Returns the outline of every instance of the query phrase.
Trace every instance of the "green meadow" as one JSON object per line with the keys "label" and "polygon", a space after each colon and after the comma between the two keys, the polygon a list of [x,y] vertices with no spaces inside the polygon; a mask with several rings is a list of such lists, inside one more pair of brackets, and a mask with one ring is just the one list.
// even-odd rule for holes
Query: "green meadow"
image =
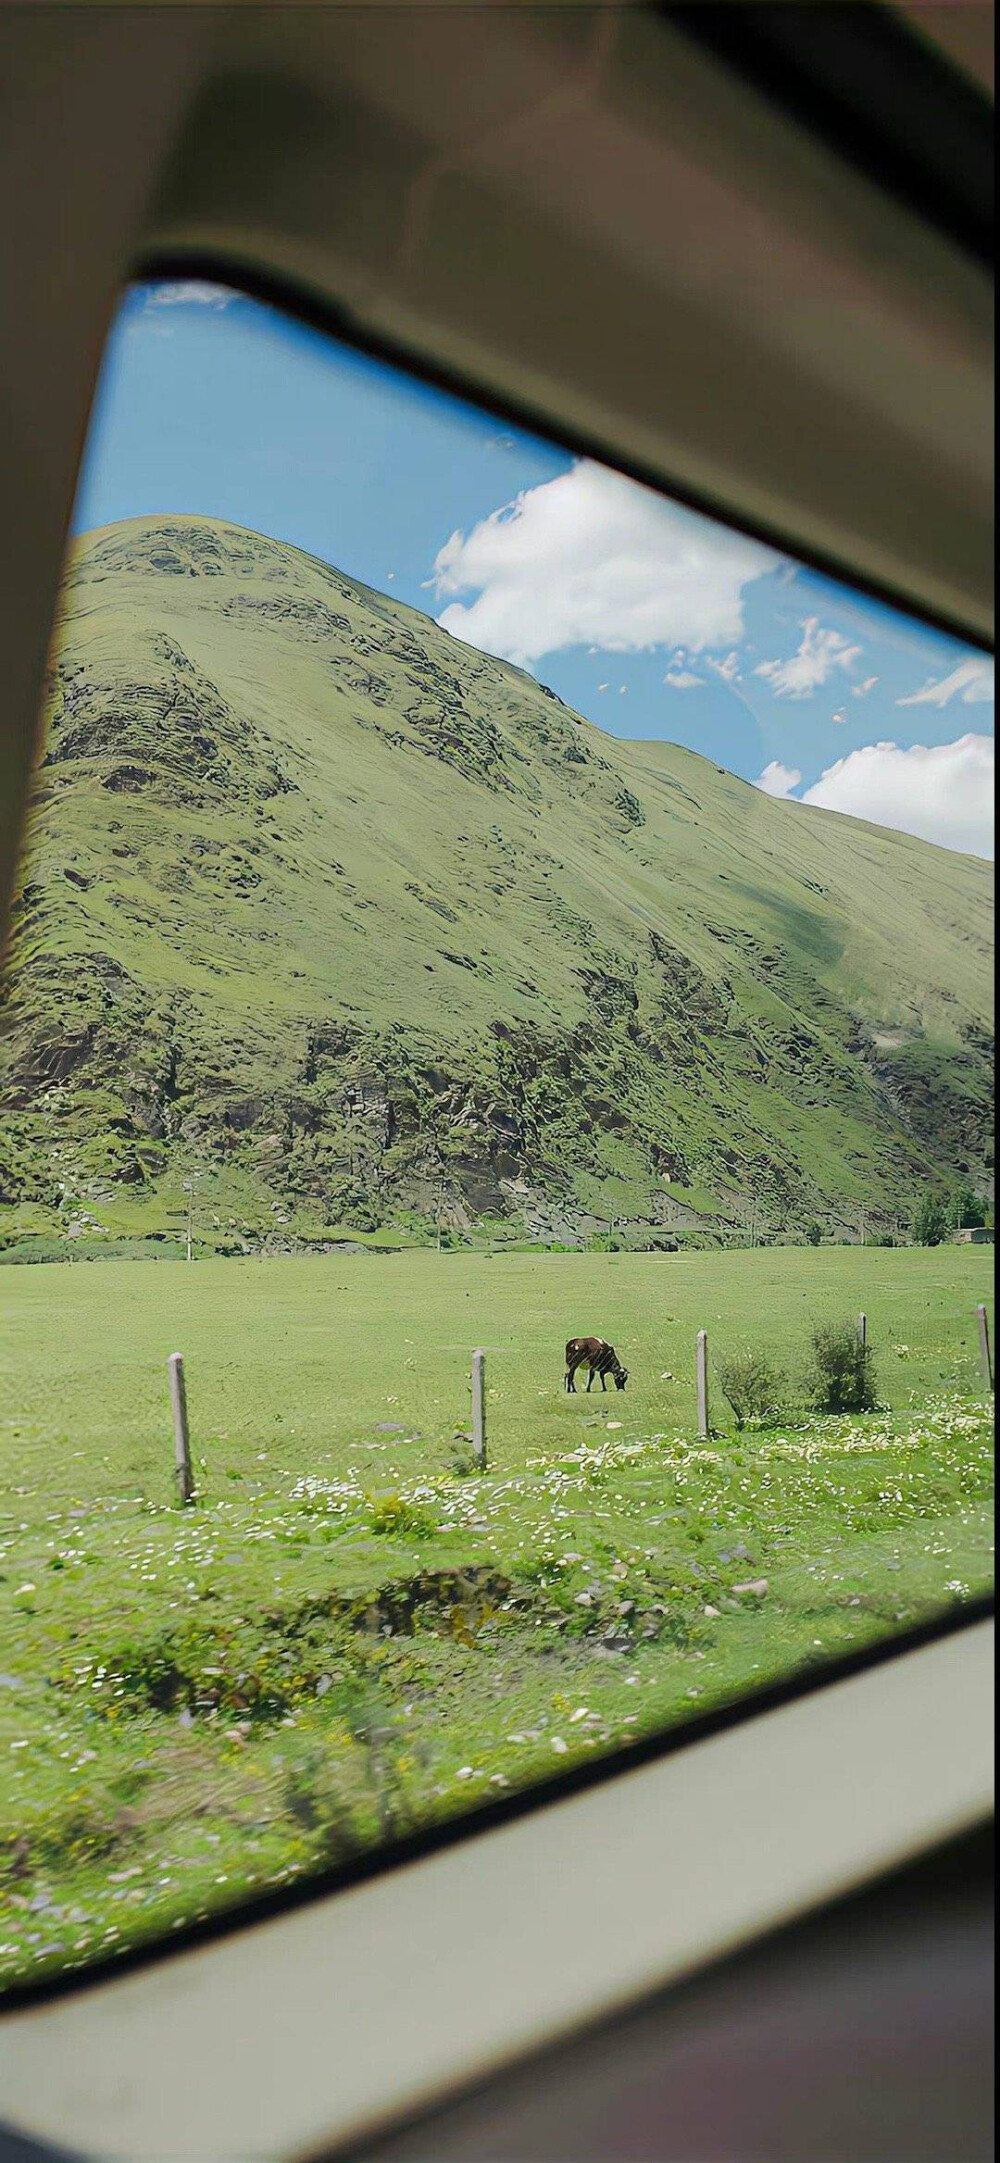
{"label": "green meadow", "polygon": [[[411,1253],[134,1264],[118,1261],[5,1270],[0,1328],[0,1974],[10,1983],[105,1955],[456,1813],[959,1603],[992,1584],[992,1406],[980,1374],[975,1305],[990,1296],[990,1251],[949,1247],[608,1255]],[[880,1410],[865,1417],[824,1417],[809,1408],[804,1374],[813,1324],[863,1312],[876,1355]],[[737,1433],[713,1371],[717,1357],[755,1343],[787,1370],[786,1415],[769,1428]],[[561,1392],[565,1338],[593,1331],[613,1340],[631,1375],[627,1391]],[[174,1497],[166,1358],[184,1353],[199,1497],[183,1511]],[[488,1468],[479,1472],[468,1447],[470,1357],[486,1351]],[[706,1327],[713,1364],[710,1439],[696,1437],[693,1340]]]}

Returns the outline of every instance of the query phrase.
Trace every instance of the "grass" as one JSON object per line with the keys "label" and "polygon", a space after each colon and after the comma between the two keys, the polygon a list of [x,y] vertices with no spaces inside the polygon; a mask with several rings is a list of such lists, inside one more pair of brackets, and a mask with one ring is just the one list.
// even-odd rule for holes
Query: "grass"
{"label": "grass", "polygon": [[[564,1767],[926,1616],[991,1584],[991,1410],[978,1377],[975,1305],[989,1292],[990,1255],[956,1248],[647,1256],[388,1254],[13,1270],[5,1279],[2,1360],[3,1515],[0,1524],[0,1974],[9,1983],[92,1960]],[[709,1444],[694,1437],[693,1333],[707,1326],[713,1357],[753,1340],[801,1376],[812,1325],[866,1311],[884,1409],[866,1418],[819,1419],[800,1408],[780,1428],[736,1435],[717,1390]],[[164,1361],[183,1349],[201,1497],[192,1511],[174,1507]],[[633,1378],[626,1393],[561,1394],[563,1340],[593,1329],[613,1339]],[[489,1471],[470,1474],[466,1442],[469,1353],[487,1350]]]}

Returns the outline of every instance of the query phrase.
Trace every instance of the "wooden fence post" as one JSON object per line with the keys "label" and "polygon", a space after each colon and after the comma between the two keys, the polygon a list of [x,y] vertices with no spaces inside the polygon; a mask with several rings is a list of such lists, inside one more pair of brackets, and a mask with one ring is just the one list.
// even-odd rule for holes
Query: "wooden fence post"
{"label": "wooden fence post", "polygon": [[697,1406],[698,1429],[699,1439],[709,1439],[708,1366],[708,1338],[706,1329],[702,1329],[697,1332],[696,1350]]}
{"label": "wooden fence post", "polygon": [[991,1392],[994,1388],[994,1381],[987,1309],[983,1303],[977,1306],[977,1315],[981,1361],[984,1379],[987,1387]]}
{"label": "wooden fence post", "polygon": [[195,1485],[191,1462],[183,1357],[177,1352],[168,1357],[168,1371],[173,1425],[175,1460],[175,1477],[182,1506],[194,1501]]}
{"label": "wooden fence post", "polygon": [[862,1313],[857,1316],[857,1331],[860,1344],[863,1351],[867,1348],[867,1318],[866,1314]]}
{"label": "wooden fence post", "polygon": [[478,1468],[485,1472],[487,1465],[487,1450],[485,1396],[485,1356],[482,1350],[476,1349],[472,1358],[472,1440],[473,1452]]}

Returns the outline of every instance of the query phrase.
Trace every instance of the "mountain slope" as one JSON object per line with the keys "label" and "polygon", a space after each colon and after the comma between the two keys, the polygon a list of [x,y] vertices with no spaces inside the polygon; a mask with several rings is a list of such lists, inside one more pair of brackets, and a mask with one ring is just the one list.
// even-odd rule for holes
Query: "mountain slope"
{"label": "mountain slope", "polygon": [[48,735],[10,969],[2,1187],[11,1223],[150,1225],[195,1170],[217,1227],[376,1225],[442,1213],[455,1224],[498,1218],[570,1237],[613,1212],[654,1224],[758,1218],[775,1228],[896,1218],[924,1176],[987,1171],[991,1090],[991,882],[987,866],[844,818],[772,800],[685,750],[608,739],[526,675],[455,641],[426,618],[286,545],[210,520],[162,516],[87,534],[69,558],[48,694]]}

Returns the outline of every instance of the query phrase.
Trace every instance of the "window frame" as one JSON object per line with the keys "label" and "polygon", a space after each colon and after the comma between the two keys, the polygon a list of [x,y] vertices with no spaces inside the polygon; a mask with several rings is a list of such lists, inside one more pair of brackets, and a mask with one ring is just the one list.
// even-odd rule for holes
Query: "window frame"
{"label": "window frame", "polygon": [[[988,1814],[993,1804],[989,1692],[993,1599],[716,1715],[594,1769],[579,1785],[530,1790],[474,1820],[460,1820],[423,1852],[373,1859],[337,1891],[306,1887],[294,1911],[217,1918],[209,1941],[159,1944],[108,1972],[90,1971],[0,2010],[0,2109],[42,2136],[137,2159],[134,2134],[158,2142],[154,2074],[191,2107],[189,2154],[251,2152],[230,2138],[239,2079],[264,2081],[276,2115],[268,2155],[302,2154],[304,2142],[346,2140],[541,2039],[694,1967]],[[26,610],[15,575],[8,590],[19,668],[0,743],[15,824],[26,793],[33,702],[56,581],[81,426],[112,296],[127,279],[169,267],[218,276],[548,435],[594,455],[990,651],[980,583],[970,574],[963,599],[943,607],[908,586],[850,565],[841,550],[753,517],[732,473],[732,493],[672,470],[664,445],[585,425],[571,383],[540,374],[537,358],[498,353],[484,373],[481,344],[463,346],[446,295],[438,315],[405,285],[365,305],[357,279],[339,278],[336,248],[262,220],[259,197],[248,199],[242,234],[226,226],[233,200],[212,171],[185,218],[160,192],[165,151],[197,160],[196,99],[219,76],[219,32],[213,7],[177,9],[176,52],[158,11],[93,10],[131,20],[116,43],[87,47],[75,22],[69,105],[60,104],[68,77],[43,51],[47,20],[58,51],[67,11],[45,6],[23,9],[22,109],[35,146],[40,109],[55,149],[66,109],[84,116],[85,137],[104,158],[114,124],[118,179],[81,175],[74,205],[11,187],[22,225],[44,250],[75,217],[93,222],[67,281],[65,386],[39,393],[61,401],[54,467],[24,561],[34,587]],[[391,2043],[407,2035],[399,1974],[414,1991],[408,2010],[421,2014],[422,1963],[455,1955],[451,1896],[491,1900],[497,1933],[510,1926],[500,1852],[536,1887],[551,1868],[551,1889],[586,1914],[599,1878],[581,1871],[575,1827],[625,1822],[629,1797],[645,1796],[636,1835],[654,1825],[661,1843],[656,1884],[665,1919],[654,1953],[613,1975],[607,1925],[545,1982],[547,2005],[526,2021],[513,1967],[485,2025],[473,1967],[456,1968],[452,2028],[442,2007],[433,2007],[431,2052],[419,2067],[391,2062]],[[384,1911],[387,1893],[404,1884],[415,1894],[396,1969],[374,1963],[365,1988],[384,1991],[374,2049],[363,2061],[368,2096],[346,2097],[329,2039],[347,2049],[338,2020],[338,1940],[347,1920]],[[671,1938],[668,1902],[686,1895],[693,1857],[668,1852],[663,1829],[693,1804],[707,1762],[726,1790],[733,1844],[720,1850],[729,1902],[728,1921],[692,1915],[684,1939]],[[894,235],[918,258],[921,227],[849,186],[844,215],[891,256]],[[296,2070],[274,2045],[277,2012],[289,2047],[297,2003],[314,2042],[310,2127],[295,2129]],[[760,126],[760,157],[821,194],[825,166],[810,162],[781,119]],[[614,1875],[631,1858],[604,1853],[603,1914],[620,1923],[650,1910],[649,1888]],[[10,290],[59,347],[60,283],[36,305],[30,256]],[[32,465],[34,410],[26,396],[11,406],[21,430],[13,469],[24,500],[43,463]],[[801,1775],[783,1846],[774,1813],[790,1804],[770,1749],[779,1730]],[[963,268],[939,306],[976,321],[975,285]],[[309,1938],[311,1965],[280,1998],[282,1962]],[[246,46],[267,90],[280,89],[282,59],[257,52]],[[759,1848],[749,1847],[745,1796],[755,1794]],[[731,81],[720,90],[721,109],[733,111],[744,95]],[[941,267],[948,250],[928,238],[926,262]],[[865,1783],[879,1816],[856,1809]],[[805,1811],[810,1838],[790,1861]],[[753,1878],[759,1856],[775,1865],[767,1881]],[[137,128],[116,125],[131,99]],[[20,126],[15,68],[10,112]],[[254,2020],[245,2021],[250,1971]]]}

